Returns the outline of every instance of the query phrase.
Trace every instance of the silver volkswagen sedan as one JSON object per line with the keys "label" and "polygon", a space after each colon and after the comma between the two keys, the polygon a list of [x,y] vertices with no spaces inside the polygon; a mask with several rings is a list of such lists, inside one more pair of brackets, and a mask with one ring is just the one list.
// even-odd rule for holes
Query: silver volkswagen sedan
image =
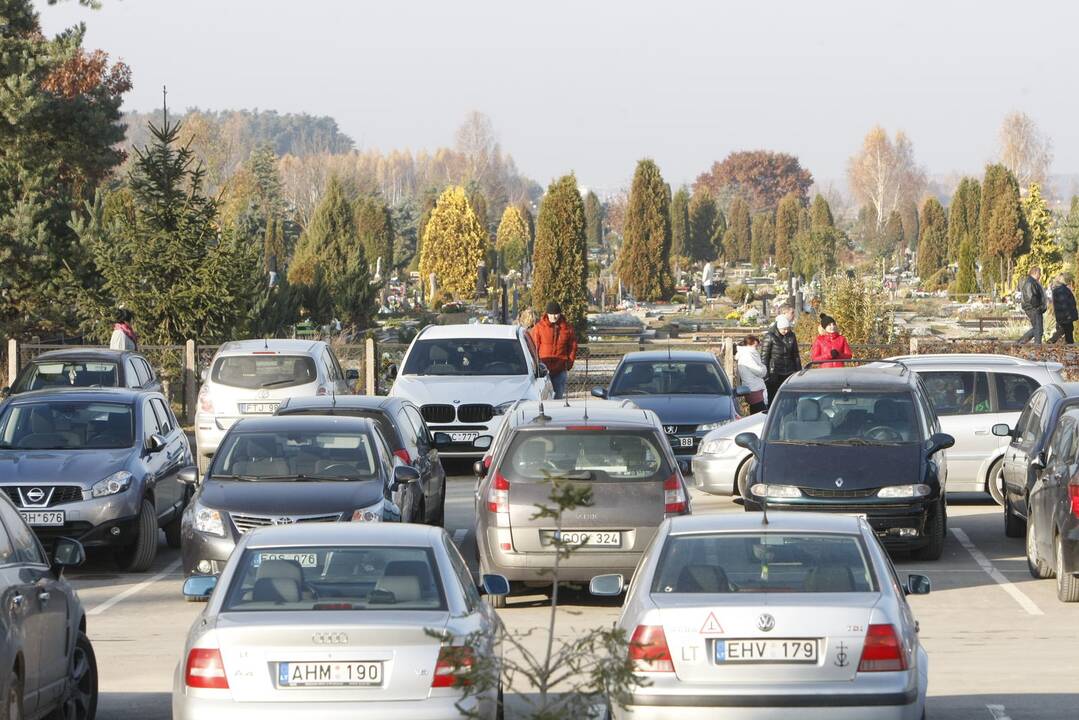
{"label": "silver volkswagen sedan", "polygon": [[[331,720],[361,717],[448,720],[462,717],[461,709],[492,719],[498,715],[499,691],[465,697],[458,682],[477,653],[499,658],[497,615],[481,597],[461,556],[443,529],[416,525],[334,523],[261,528],[242,537],[219,579],[212,576],[192,576],[185,585],[186,596],[211,597],[192,627],[174,678],[173,713],[174,720],[269,720],[302,716]],[[484,579],[491,591],[508,591],[506,579],[493,575]],[[481,639],[470,647],[454,645],[452,638]]]}
{"label": "silver volkswagen sedan", "polygon": [[[627,708],[614,710],[614,718],[688,720],[721,717],[742,720],[789,720],[793,712],[801,720],[921,720],[924,712],[928,658],[918,639],[916,623],[904,595],[928,593],[929,579],[912,574],[902,586],[868,523],[852,516],[778,512],[761,514],[684,516],[666,520],[634,576],[618,623],[630,640],[629,655],[643,684],[633,695]],[[606,575],[592,579],[593,594],[613,594],[621,588],[621,577]]]}

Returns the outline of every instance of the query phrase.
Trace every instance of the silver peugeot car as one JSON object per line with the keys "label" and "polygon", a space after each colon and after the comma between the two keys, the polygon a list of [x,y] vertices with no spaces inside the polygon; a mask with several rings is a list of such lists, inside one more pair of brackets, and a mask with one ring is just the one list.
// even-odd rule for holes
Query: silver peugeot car
{"label": "silver peugeot car", "polygon": [[[633,577],[618,625],[630,640],[629,656],[642,683],[624,709],[614,707],[615,719],[701,720],[720,716],[737,720],[788,720],[795,713],[800,720],[921,720],[924,716],[928,658],[918,639],[917,626],[905,596],[929,592],[929,578],[911,574],[903,584],[865,519],[828,514],[776,513],[761,514],[681,516],[665,521]],[[592,579],[592,593],[611,596],[621,591],[622,576],[608,575]]]}
{"label": "silver peugeot car", "polygon": [[[174,678],[173,720],[269,720],[302,717],[337,720],[361,717],[446,720],[460,718],[462,709],[479,718],[496,718],[501,691],[464,695],[458,682],[477,655],[500,658],[499,618],[481,596],[462,557],[443,529],[417,525],[312,524],[261,528],[243,536],[220,577],[196,575],[185,582],[185,595],[209,601],[192,626]],[[506,579],[488,575],[484,585],[491,593],[508,591]],[[470,646],[456,645],[452,638],[470,638]]]}

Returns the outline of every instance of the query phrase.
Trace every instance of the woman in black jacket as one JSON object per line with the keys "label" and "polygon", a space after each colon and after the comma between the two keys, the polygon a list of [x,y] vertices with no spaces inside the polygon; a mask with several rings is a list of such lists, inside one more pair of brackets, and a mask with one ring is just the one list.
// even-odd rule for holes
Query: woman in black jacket
{"label": "woman in black jacket", "polygon": [[778,389],[789,376],[801,370],[802,366],[796,337],[793,330],[790,318],[786,314],[780,315],[765,335],[762,345],[761,357],[768,374],[765,379],[769,401],[772,402]]}

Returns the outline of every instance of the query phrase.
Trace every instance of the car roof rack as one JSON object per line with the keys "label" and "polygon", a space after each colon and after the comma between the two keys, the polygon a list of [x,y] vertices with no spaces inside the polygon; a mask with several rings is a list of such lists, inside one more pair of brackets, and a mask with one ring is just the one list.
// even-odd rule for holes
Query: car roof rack
{"label": "car roof rack", "polygon": [[897,360],[858,358],[849,358],[847,359],[831,359],[816,361],[811,361],[805,364],[799,372],[799,377],[811,369],[833,363],[838,363],[843,365],[854,364],[862,364],[883,363],[898,366],[901,370],[902,375],[910,371],[906,364]]}

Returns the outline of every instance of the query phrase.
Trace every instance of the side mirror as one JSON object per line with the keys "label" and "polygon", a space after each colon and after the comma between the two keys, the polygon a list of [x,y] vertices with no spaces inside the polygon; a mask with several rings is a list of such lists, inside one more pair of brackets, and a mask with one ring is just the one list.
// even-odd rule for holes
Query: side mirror
{"label": "side mirror", "polygon": [[927,443],[927,454],[933,454],[944,449],[950,448],[955,445],[955,440],[953,436],[945,433],[936,433],[930,437]]}
{"label": "side mirror", "polygon": [[734,394],[737,396],[744,396],[750,394],[752,391],[748,386],[744,385],[740,385],[735,388]]}
{"label": "side mirror", "polygon": [[607,399],[608,395],[607,390],[601,387],[594,387],[591,391],[591,396],[602,399]]}
{"label": "side mirror", "polygon": [[480,590],[482,594],[500,596],[504,596],[510,594],[510,584],[506,577],[496,574],[484,574],[481,579]]}
{"label": "side mirror", "polygon": [[385,374],[386,378],[392,380],[396,378],[398,374],[398,368],[396,364],[391,364],[386,370]]}
{"label": "side mirror", "polygon": [[448,433],[439,431],[433,434],[433,447],[438,450],[443,449],[453,444],[451,437]]}
{"label": "side mirror", "polygon": [[180,469],[177,475],[177,481],[186,485],[193,485],[197,484],[199,477],[197,466],[187,466],[181,469]]}
{"label": "side mirror", "polygon": [[992,434],[999,437],[1012,437],[1013,433],[1012,429],[1007,423],[999,423],[992,426]]}
{"label": "side mirror", "polygon": [[548,377],[549,373],[548,369],[545,364],[541,362],[538,367],[537,372],[537,377],[541,378]]}
{"label": "side mirror", "polygon": [[358,369],[350,368],[345,371],[345,379],[350,382],[354,382],[360,380],[360,374]]}
{"label": "side mirror", "polygon": [[65,537],[61,537],[56,540],[53,555],[53,561],[52,566],[55,573],[59,576],[65,567],[76,567],[82,565],[85,561],[85,551],[83,546],[79,541]]}
{"label": "side mirror", "polygon": [[912,574],[908,576],[905,588],[905,594],[912,595],[925,595],[930,593],[931,589],[931,585],[930,578],[924,575],[916,574]]}
{"label": "side mirror", "polygon": [[490,436],[480,436],[473,441],[473,448],[485,450],[490,448],[493,441],[493,438]]}
{"label": "side mirror", "polygon": [[196,575],[186,579],[183,585],[182,592],[185,597],[192,600],[206,601],[210,596],[216,587],[218,576]]}
{"label": "side mirror", "polygon": [[612,597],[621,594],[624,588],[624,577],[620,574],[607,574],[593,577],[589,584],[589,590],[592,595],[604,597]]}
{"label": "side mirror", "polygon": [[685,459],[678,459],[677,462],[678,467],[683,476],[690,474],[690,462]]}
{"label": "side mirror", "polygon": [[152,454],[159,452],[165,449],[167,445],[166,441],[160,434],[155,433],[146,439],[144,446],[147,451]]}
{"label": "side mirror", "polygon": [[399,465],[394,468],[393,475],[393,481],[394,489],[402,485],[417,483],[420,479],[419,471],[414,467],[403,465]]}
{"label": "side mirror", "polygon": [[486,476],[488,468],[484,460],[477,460],[473,465],[473,471],[476,477],[480,479],[484,478]]}
{"label": "side mirror", "polygon": [[749,432],[743,432],[735,436],[734,440],[736,445],[750,451],[755,456],[759,456],[760,444],[759,438],[755,433]]}

